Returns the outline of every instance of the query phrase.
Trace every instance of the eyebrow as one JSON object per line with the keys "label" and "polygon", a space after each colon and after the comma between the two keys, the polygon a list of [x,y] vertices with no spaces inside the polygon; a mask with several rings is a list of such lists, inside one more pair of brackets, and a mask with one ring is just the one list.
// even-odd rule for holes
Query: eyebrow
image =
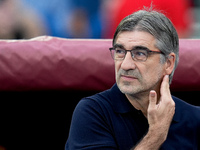
{"label": "eyebrow", "polygon": [[[148,48],[144,46],[138,45],[131,48],[133,49],[131,50],[135,49],[134,50],[138,49],[143,50],[148,50]],[[127,49],[125,49],[123,44],[118,44],[117,42],[114,46],[114,48],[121,48],[125,50]]]}
{"label": "eyebrow", "polygon": [[116,43],[116,45],[115,43],[113,47],[116,48],[120,48],[125,49],[123,45],[121,44]]}

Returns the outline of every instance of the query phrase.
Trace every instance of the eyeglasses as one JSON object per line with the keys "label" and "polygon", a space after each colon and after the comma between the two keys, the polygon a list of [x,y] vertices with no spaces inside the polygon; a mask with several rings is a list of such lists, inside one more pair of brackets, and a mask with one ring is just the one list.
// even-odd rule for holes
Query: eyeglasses
{"label": "eyeglasses", "polygon": [[109,49],[111,53],[112,58],[115,60],[124,60],[125,56],[126,56],[127,52],[130,52],[133,60],[138,61],[146,61],[149,55],[155,53],[159,54],[163,54],[165,55],[164,53],[160,51],[156,51],[150,50],[148,48],[141,46],[137,47],[135,47],[135,48],[131,50],[126,50],[118,47],[114,48],[116,47],[109,48]]}

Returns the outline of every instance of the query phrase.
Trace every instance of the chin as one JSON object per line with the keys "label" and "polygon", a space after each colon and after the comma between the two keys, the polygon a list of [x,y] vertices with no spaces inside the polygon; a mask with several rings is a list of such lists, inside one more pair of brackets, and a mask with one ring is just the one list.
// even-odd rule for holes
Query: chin
{"label": "chin", "polygon": [[146,87],[147,88],[140,86],[142,85],[133,85],[129,83],[128,85],[126,82],[126,84],[122,82],[118,82],[120,83],[117,83],[118,87],[123,94],[135,96],[139,94],[139,95],[142,94],[146,94],[148,92],[149,94],[150,89]]}
{"label": "chin", "polygon": [[119,88],[122,93],[127,94],[133,95],[138,92],[137,91],[134,87],[136,87],[130,84],[125,84],[119,83],[121,84],[117,84]]}

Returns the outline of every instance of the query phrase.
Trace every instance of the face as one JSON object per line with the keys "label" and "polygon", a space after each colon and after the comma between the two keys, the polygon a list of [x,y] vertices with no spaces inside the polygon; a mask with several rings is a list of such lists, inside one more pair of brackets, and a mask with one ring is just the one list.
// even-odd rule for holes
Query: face
{"label": "face", "polygon": [[[150,90],[154,90],[158,91],[162,79],[165,74],[164,67],[165,69],[165,65],[160,62],[160,54],[153,53],[148,56],[147,60],[143,62],[139,61],[134,61],[129,51],[126,55],[124,59],[125,60],[115,60],[115,67],[116,81],[119,88],[123,93],[131,95],[135,95],[147,92],[149,93]],[[124,49],[129,50],[133,49],[135,47],[140,46],[148,48],[149,50],[158,51],[159,51],[155,46],[156,39],[150,34],[146,32],[140,31],[125,31],[118,34],[115,45],[116,44],[121,45]]]}

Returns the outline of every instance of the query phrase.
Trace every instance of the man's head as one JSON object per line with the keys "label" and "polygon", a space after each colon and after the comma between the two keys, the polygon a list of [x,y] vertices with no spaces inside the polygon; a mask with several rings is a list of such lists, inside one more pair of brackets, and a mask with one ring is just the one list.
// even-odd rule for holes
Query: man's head
{"label": "man's head", "polygon": [[[169,19],[163,14],[159,12],[152,10],[140,10],[126,17],[122,20],[118,26],[114,35],[113,42],[114,53],[115,61],[116,81],[120,89],[126,93],[134,93],[134,91],[131,92],[131,89],[127,89],[128,87],[135,88],[140,92],[147,90],[156,89],[159,85],[164,75],[168,74],[170,79],[170,84],[173,77],[174,72],[177,66],[179,58],[179,42],[177,33],[173,25]],[[126,54],[123,59],[116,58],[116,56],[121,57],[122,55],[119,56],[118,54],[125,52]],[[120,50],[117,55],[115,50]],[[132,50],[134,51],[121,51],[122,50]],[[142,53],[138,51],[142,49]]]}

